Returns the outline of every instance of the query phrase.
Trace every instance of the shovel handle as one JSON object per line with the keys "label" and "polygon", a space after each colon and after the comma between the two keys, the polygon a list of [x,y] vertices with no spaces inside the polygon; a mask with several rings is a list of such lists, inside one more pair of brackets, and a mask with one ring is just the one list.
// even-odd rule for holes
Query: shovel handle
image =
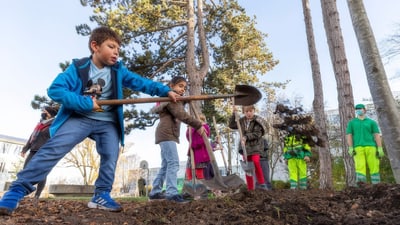
{"label": "shovel handle", "polygon": [[225,168],[225,169],[230,175],[230,171],[228,169],[226,160],[224,154],[222,146],[220,140],[220,136],[218,128],[217,130],[217,125],[216,121],[215,116],[211,117],[213,118],[213,124],[215,129],[217,140],[217,144],[221,147],[220,152],[221,150],[221,154]]}
{"label": "shovel handle", "polygon": [[[131,104],[148,103],[163,102],[167,102],[172,101],[172,99],[168,97],[153,97],[149,98],[143,98],[123,99],[116,99],[102,100],[98,100],[95,102],[99,105],[116,105]],[[201,95],[185,96],[179,97],[178,96],[177,101],[183,101],[202,100],[209,100],[223,98],[229,98],[237,96],[236,94],[227,94],[225,95]]]}
{"label": "shovel handle", "polygon": [[246,149],[245,144],[242,143],[243,134],[242,131],[240,123],[240,118],[238,112],[235,112],[235,121],[236,121],[239,134],[240,139],[240,143],[242,147],[243,153],[244,161],[247,162],[247,153]]}

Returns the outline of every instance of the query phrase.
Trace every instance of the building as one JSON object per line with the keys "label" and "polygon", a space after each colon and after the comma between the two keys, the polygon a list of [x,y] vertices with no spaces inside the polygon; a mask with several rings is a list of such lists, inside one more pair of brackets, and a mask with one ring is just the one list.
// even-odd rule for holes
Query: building
{"label": "building", "polygon": [[18,138],[0,134],[0,191],[5,189],[6,182],[11,181],[13,174],[14,176],[23,165],[23,159],[19,155],[21,151],[27,140],[25,139]]}

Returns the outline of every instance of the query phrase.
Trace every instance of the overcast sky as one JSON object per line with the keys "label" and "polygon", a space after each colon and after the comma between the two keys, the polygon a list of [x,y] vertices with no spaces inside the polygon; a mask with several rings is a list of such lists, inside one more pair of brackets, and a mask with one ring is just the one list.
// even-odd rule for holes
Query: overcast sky
{"label": "overcast sky", "polygon": [[[88,56],[87,37],[76,35],[75,26],[82,23],[88,23],[91,9],[82,7],[78,0],[37,0],[35,1],[7,1],[1,6],[0,21],[1,32],[0,39],[2,54],[0,54],[1,71],[0,94],[3,106],[0,115],[0,134],[8,135],[22,138],[28,138],[39,119],[40,112],[32,109],[30,103],[35,94],[46,95],[46,89],[60,71],[59,63],[76,58]],[[281,63],[261,79],[269,81],[279,81],[292,80],[285,93],[288,97],[299,95],[304,96],[304,106],[311,107],[313,97],[310,65],[307,46],[301,1],[253,0],[239,0],[250,16],[256,16],[257,27],[269,36],[266,40],[267,46],[274,56]],[[355,99],[357,101],[370,96],[361,59],[345,0],[337,1]],[[333,108],[337,106],[336,83],[330,62],[328,48],[322,22],[320,1],[310,0],[314,30],[323,79],[325,101],[328,108]],[[363,0],[378,43],[394,32],[395,24],[400,22],[400,1],[396,0],[379,1],[375,0]],[[133,152],[139,155],[141,159],[147,159],[151,167],[159,166],[159,146],[154,144],[154,128],[147,131],[136,131],[127,137],[128,143],[133,143]],[[391,63],[386,66],[387,77],[392,77],[399,69],[399,63]],[[185,160],[185,155],[187,148],[185,137],[181,136],[180,154],[181,160]]]}

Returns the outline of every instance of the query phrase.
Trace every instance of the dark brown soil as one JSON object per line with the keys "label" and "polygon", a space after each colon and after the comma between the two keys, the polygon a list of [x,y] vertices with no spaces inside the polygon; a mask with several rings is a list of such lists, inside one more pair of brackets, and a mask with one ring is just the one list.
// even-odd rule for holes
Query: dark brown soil
{"label": "dark brown soil", "polygon": [[90,225],[127,225],[133,224],[140,225],[144,224],[155,225],[173,224],[184,225],[194,224],[199,225],[212,225],[235,224],[246,225],[255,224],[259,225],[270,224],[280,224],[284,225],[295,224],[330,224],[359,225],[377,224],[381,225],[388,224],[400,224],[400,185],[379,184],[372,186],[368,185],[358,188],[350,188],[340,192],[327,191],[316,189],[304,191],[285,190],[259,191],[249,192],[245,190],[238,193],[223,197],[206,200],[199,200],[184,204],[179,204],[167,201],[145,202],[135,202],[118,199],[124,208],[123,212],[115,213],[100,210],[88,209],[85,201],[73,200],[44,199],[39,201],[36,206],[32,199],[26,198],[22,201],[19,208],[10,216],[0,216],[0,225],[47,224],[61,225],[66,224],[77,225],[81,224]]}

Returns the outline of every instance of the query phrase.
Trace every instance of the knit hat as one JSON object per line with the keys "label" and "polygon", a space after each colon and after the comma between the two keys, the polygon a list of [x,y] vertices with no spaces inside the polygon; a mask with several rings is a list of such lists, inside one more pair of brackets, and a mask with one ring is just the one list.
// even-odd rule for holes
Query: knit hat
{"label": "knit hat", "polygon": [[48,106],[44,108],[46,109],[45,110],[52,116],[50,117],[55,117],[57,115],[58,111],[58,107],[53,107]]}
{"label": "knit hat", "polygon": [[357,104],[355,107],[355,109],[365,109],[365,105],[361,104]]}

